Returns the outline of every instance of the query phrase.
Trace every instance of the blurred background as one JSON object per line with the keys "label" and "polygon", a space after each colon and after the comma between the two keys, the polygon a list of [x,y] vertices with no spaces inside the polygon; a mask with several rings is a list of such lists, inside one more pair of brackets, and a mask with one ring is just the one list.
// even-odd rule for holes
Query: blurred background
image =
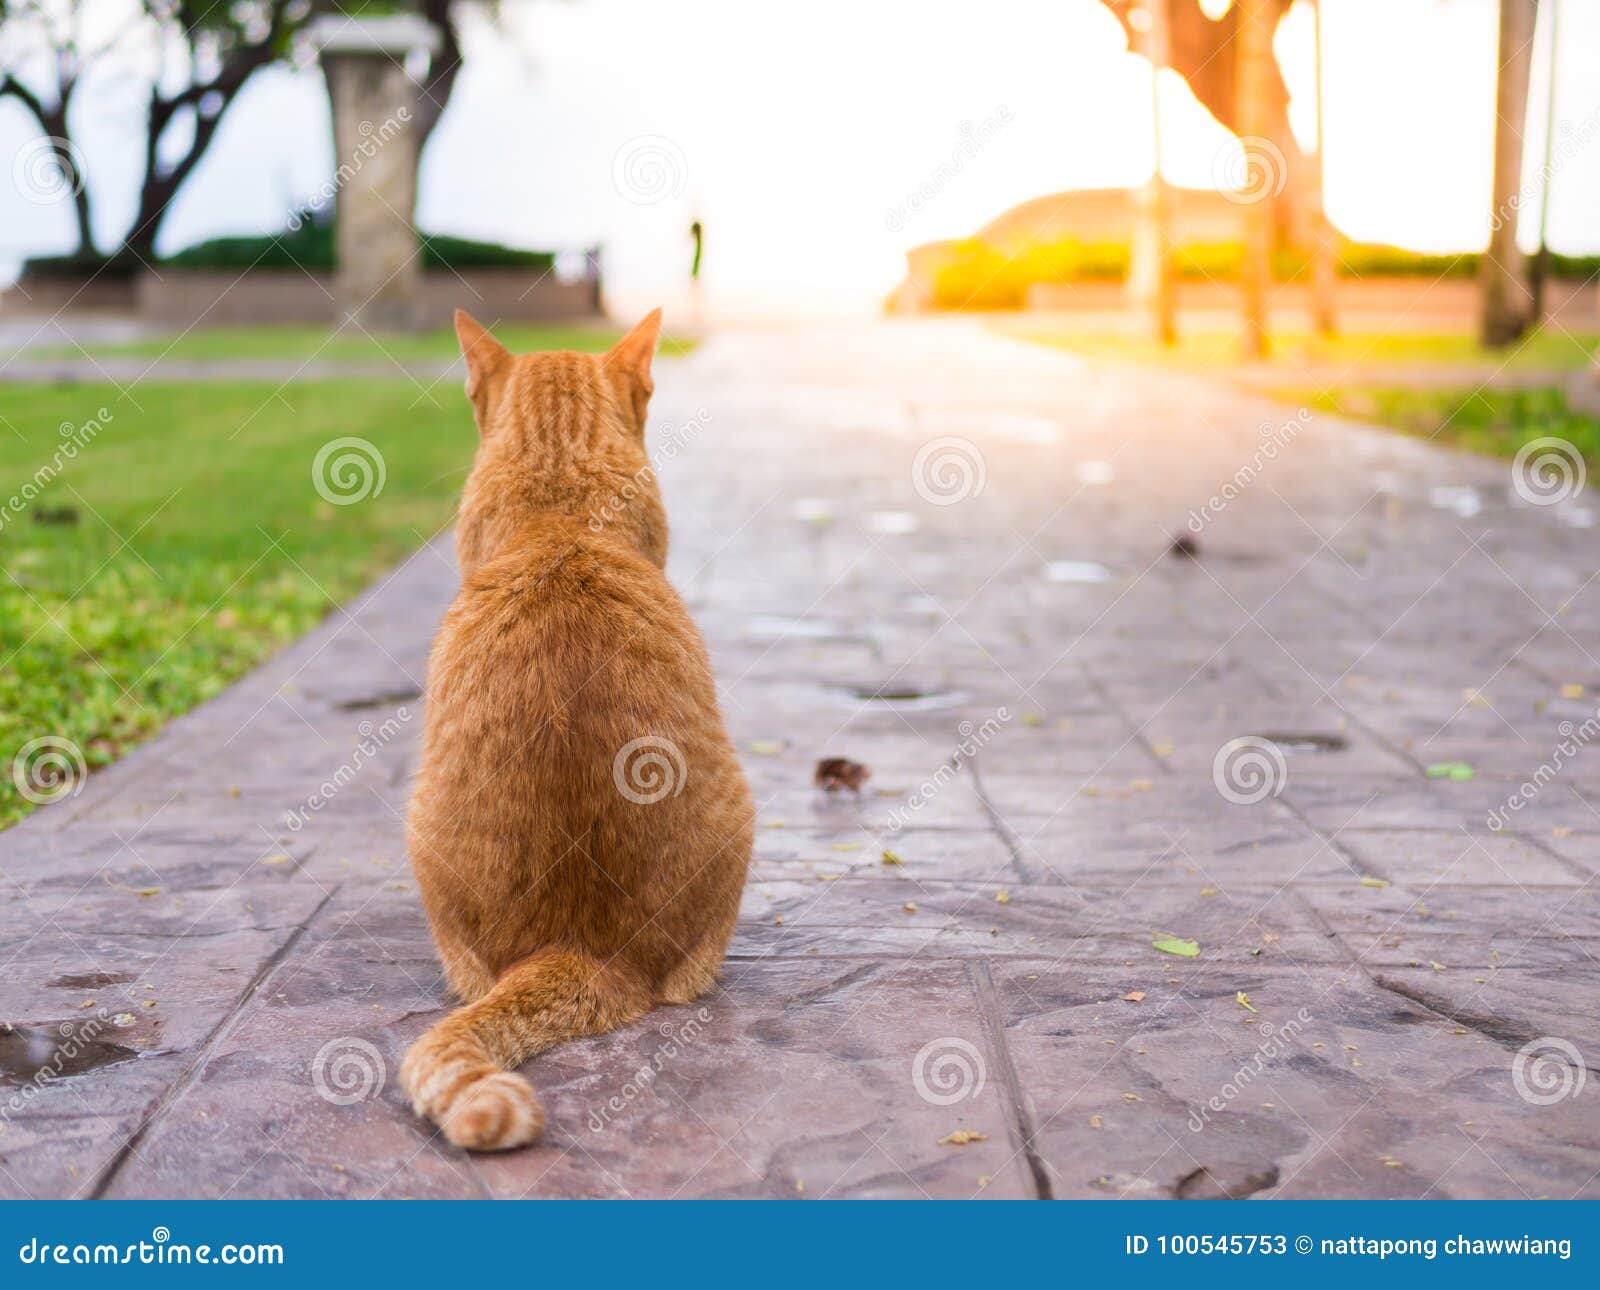
{"label": "blurred background", "polygon": [[[1176,188],[1235,188],[1244,172],[1227,0],[1172,0],[1172,45],[1154,97],[1142,6],[1084,0],[848,4],[830,0],[783,12],[722,0],[659,5],[636,0],[429,0],[420,10],[447,38],[436,54],[412,53],[408,66],[429,88],[415,215],[421,231],[540,252],[602,248],[606,291],[629,304],[682,299],[692,255],[690,224],[705,228],[704,305],[725,315],[783,316],[797,310],[875,308],[903,282],[907,252],[927,243],[971,238],[1013,206],[1070,190],[1138,189],[1153,173],[1155,103],[1159,101],[1161,174]],[[153,148],[157,169],[186,166],[156,225],[135,238],[141,256],[170,257],[219,237],[279,234],[337,169],[328,91],[309,30],[314,7],[304,0],[217,4],[151,0],[4,0],[0,45],[7,78],[0,102],[0,157],[26,157],[40,136],[68,137],[86,185],[88,212],[0,186],[0,275],[38,257],[113,253],[155,210],[147,193],[151,93],[174,95],[223,71],[226,95],[179,105]],[[1273,2],[1263,130],[1284,160],[1269,181],[1301,192],[1322,172],[1327,215],[1341,240],[1440,256],[1484,250],[1491,210],[1499,37],[1497,0],[1323,0],[1320,24],[1313,4]],[[1591,153],[1600,47],[1600,6],[1521,0],[1530,38],[1511,50],[1526,86],[1518,185],[1530,198],[1517,241],[1576,258],[1600,253],[1600,170]],[[1103,278],[1118,270],[1110,244],[1128,241],[1110,207],[1086,213],[1079,226],[1012,230],[1053,262],[1036,277]],[[1234,240],[1201,212],[1178,211],[1179,244]],[[1577,157],[1548,158],[1551,120],[1585,141]],[[974,304],[1021,304],[1014,272]],[[352,3],[322,8],[373,15],[405,5]],[[1318,67],[1327,145],[1318,153]],[[51,116],[66,82],[71,94],[64,116]],[[968,285],[951,279],[941,291],[959,298]],[[269,50],[251,51],[274,23]],[[1191,13],[1213,29],[1193,36]]]}

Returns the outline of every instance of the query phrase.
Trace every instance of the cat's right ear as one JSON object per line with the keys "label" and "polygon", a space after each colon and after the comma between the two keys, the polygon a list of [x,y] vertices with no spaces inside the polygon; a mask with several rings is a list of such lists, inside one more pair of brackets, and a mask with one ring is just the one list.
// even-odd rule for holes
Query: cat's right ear
{"label": "cat's right ear", "polygon": [[457,309],[454,316],[457,337],[467,366],[466,393],[476,409],[482,411],[490,387],[495,377],[509,365],[511,354],[480,323],[464,310]]}

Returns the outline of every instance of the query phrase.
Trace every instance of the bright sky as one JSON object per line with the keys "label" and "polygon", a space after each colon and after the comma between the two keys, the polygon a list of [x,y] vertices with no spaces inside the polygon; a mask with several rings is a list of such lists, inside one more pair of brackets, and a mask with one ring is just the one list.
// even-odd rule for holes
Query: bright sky
{"label": "bright sky", "polygon": [[[608,280],[628,296],[668,293],[687,272],[687,225],[697,212],[708,230],[707,282],[716,300],[732,305],[872,302],[898,279],[908,245],[968,232],[1018,200],[1065,188],[1139,183],[1149,170],[1149,71],[1096,0],[812,0],[798,8],[733,0],[503,0],[501,25],[468,24],[464,73],[425,158],[420,216],[424,228],[540,247],[605,243]],[[1427,250],[1476,249],[1486,238],[1493,112],[1494,0],[1332,0],[1324,15],[1329,214],[1349,235]],[[259,75],[236,105],[165,229],[170,248],[220,233],[272,230],[333,171],[326,92],[317,71],[278,69]],[[132,215],[135,82],[112,66],[85,88],[77,121],[95,183],[103,241]],[[1563,0],[1558,116],[1574,130],[1600,117],[1600,3]],[[1551,221],[1551,243],[1563,252],[1600,252],[1600,129],[1558,166]],[[1163,88],[1167,175],[1178,184],[1209,185],[1229,140],[1174,76]],[[24,202],[0,189],[0,259],[67,247],[67,211]],[[1280,37],[1298,131],[1311,135],[1309,12],[1298,6]],[[1540,30],[1527,153],[1530,177],[1542,162],[1546,32]],[[635,202],[615,182],[630,161],[661,160],[659,201]],[[29,139],[28,121],[17,106],[0,103],[0,164]],[[944,184],[932,179],[965,140],[964,127],[988,138]],[[932,180],[937,187],[922,208],[895,222],[889,214]]]}

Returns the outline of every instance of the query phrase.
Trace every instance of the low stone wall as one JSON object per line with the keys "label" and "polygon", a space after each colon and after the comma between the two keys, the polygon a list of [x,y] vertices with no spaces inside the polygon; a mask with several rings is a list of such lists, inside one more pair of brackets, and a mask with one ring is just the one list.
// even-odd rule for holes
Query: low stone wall
{"label": "low stone wall", "polygon": [[[142,319],[161,326],[181,329],[193,326],[335,323],[339,320],[331,274],[311,274],[298,270],[254,270],[243,274],[209,270],[165,268],[158,277],[148,274],[138,281],[137,310]],[[601,313],[598,276],[565,283],[551,274],[519,269],[478,269],[461,271],[435,270],[423,274],[418,312],[427,327],[448,327],[456,308],[466,309],[488,322],[598,317]]]}
{"label": "low stone wall", "polygon": [[[1392,324],[1399,330],[1417,330],[1427,327],[1454,328],[1478,315],[1480,290],[1474,278],[1405,277],[1339,278],[1335,284],[1336,313],[1346,319],[1368,319]],[[1030,310],[1068,312],[1118,311],[1129,307],[1122,283],[1113,280],[1078,283],[1038,283],[1027,289],[1026,308]],[[1581,280],[1552,278],[1546,284],[1547,317],[1572,331],[1589,332],[1600,322],[1596,285]],[[1179,279],[1174,288],[1179,309],[1236,313],[1241,306],[1237,282]],[[1269,315],[1299,315],[1309,309],[1309,290],[1303,283],[1277,283],[1270,298]]]}
{"label": "low stone wall", "polygon": [[[0,307],[9,314],[50,315],[67,310],[105,310],[133,314],[152,325],[181,330],[197,325],[332,324],[339,321],[331,274],[289,270],[225,271],[169,267],[131,277],[103,272],[92,277],[67,274],[27,275],[0,298]],[[591,257],[589,274],[575,281],[561,281],[553,273],[514,268],[431,270],[422,276],[419,312],[428,328],[450,326],[454,309],[463,307],[489,323],[601,317],[600,280]]]}
{"label": "low stone wall", "polygon": [[58,272],[26,274],[0,297],[0,307],[7,313],[35,315],[53,315],[69,310],[101,310],[125,313],[133,311],[137,305],[137,283],[131,276],[103,271],[94,275]]}

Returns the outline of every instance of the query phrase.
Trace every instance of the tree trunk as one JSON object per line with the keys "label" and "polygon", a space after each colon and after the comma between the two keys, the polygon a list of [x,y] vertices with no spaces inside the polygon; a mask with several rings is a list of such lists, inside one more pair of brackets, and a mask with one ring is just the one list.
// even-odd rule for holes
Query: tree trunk
{"label": "tree trunk", "polygon": [[1146,57],[1151,65],[1152,175],[1136,195],[1128,280],[1128,296],[1140,319],[1147,323],[1150,337],[1163,345],[1172,345],[1176,339],[1168,192],[1162,169],[1162,141],[1158,75],[1167,64],[1169,47],[1168,0],[1146,0],[1145,11],[1150,20],[1149,30],[1135,33],[1135,50]]}
{"label": "tree trunk", "polygon": [[1548,224],[1554,175],[1553,157],[1557,125],[1557,71],[1559,47],[1559,0],[1540,0],[1540,8],[1547,16],[1549,49],[1544,142],[1537,249],[1529,269],[1529,320],[1534,327],[1543,323],[1545,315],[1545,285],[1548,272]]}
{"label": "tree trunk", "polygon": [[1268,82],[1273,70],[1271,42],[1276,16],[1271,0],[1235,0],[1232,11],[1237,14],[1237,115],[1239,139],[1246,150],[1247,174],[1265,176],[1264,182],[1252,185],[1249,197],[1241,207],[1244,219],[1244,252],[1240,275],[1243,313],[1241,336],[1245,357],[1258,359],[1268,354],[1267,311],[1272,278],[1273,217],[1271,199],[1275,186],[1274,179],[1282,164],[1264,145],[1268,123]]}
{"label": "tree trunk", "polygon": [[1335,234],[1326,216],[1325,195],[1326,118],[1324,112],[1322,26],[1323,0],[1313,0],[1314,38],[1313,42],[1316,118],[1316,151],[1308,166],[1312,182],[1310,257],[1310,311],[1313,331],[1317,336],[1332,337],[1336,330],[1335,305],[1336,285],[1335,256]]}
{"label": "tree trunk", "polygon": [[463,55],[452,17],[457,0],[422,0],[420,12],[440,33],[440,46],[430,62],[428,74],[420,88],[415,129],[419,156],[442,116],[460,68]]}
{"label": "tree trunk", "polygon": [[1527,106],[1536,0],[1500,0],[1493,178],[1493,200],[1489,244],[1480,266],[1481,309],[1480,334],[1484,346],[1504,347],[1517,340],[1526,328],[1529,302],[1523,279],[1523,258],[1516,239],[1522,164],[1522,138]]}

